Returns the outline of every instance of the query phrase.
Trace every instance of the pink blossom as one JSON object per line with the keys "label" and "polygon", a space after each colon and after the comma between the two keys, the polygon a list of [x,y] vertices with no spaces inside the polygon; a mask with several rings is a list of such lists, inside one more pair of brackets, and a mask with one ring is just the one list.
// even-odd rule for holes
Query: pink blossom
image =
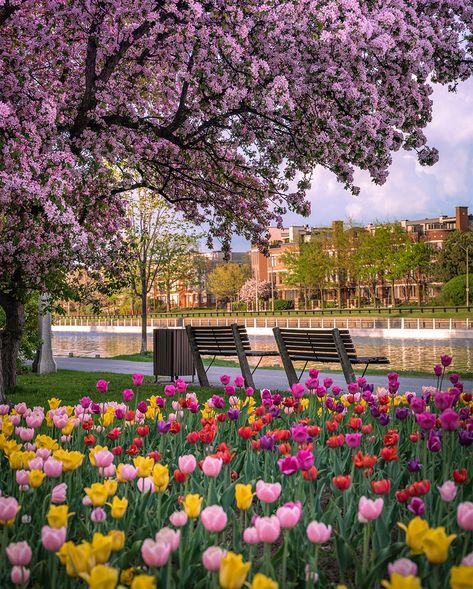
{"label": "pink blossom", "polygon": [[97,391],[101,392],[102,393],[106,393],[108,390],[108,386],[110,383],[102,379],[101,379],[97,381],[96,386]]}
{"label": "pink blossom", "polygon": [[221,506],[215,505],[207,507],[201,512],[200,517],[203,525],[207,531],[214,532],[218,532],[222,531],[225,527],[227,523],[227,516],[225,512]]}
{"label": "pink blossom", "polygon": [[114,459],[114,455],[108,450],[104,449],[105,450],[100,450],[94,453],[94,459],[97,467],[101,468],[105,468],[111,465]]}
{"label": "pink blossom", "polygon": [[411,560],[407,558],[401,558],[391,563],[388,564],[388,572],[390,576],[395,573],[403,577],[412,576],[417,576],[417,565]]}
{"label": "pink blossom", "polygon": [[52,488],[51,502],[54,504],[59,504],[64,503],[66,502],[67,488],[67,484],[65,483],[61,483]]}
{"label": "pink blossom", "polygon": [[176,511],[171,514],[169,518],[172,525],[176,527],[182,527],[187,523],[188,519],[188,518],[187,514],[183,511]]}
{"label": "pink blossom", "polygon": [[256,527],[249,527],[244,530],[243,535],[243,539],[245,543],[250,544],[255,544],[259,543],[259,536]]}
{"label": "pink blossom", "polygon": [[151,567],[160,567],[165,565],[168,561],[171,551],[171,546],[162,539],[157,542],[147,538],[142,545],[141,552],[144,562]]}
{"label": "pink blossom", "polygon": [[169,544],[172,552],[174,552],[179,548],[180,542],[180,530],[173,530],[168,527],[164,527],[156,533],[155,538],[155,542],[163,541]]}
{"label": "pink blossom", "polygon": [[129,389],[125,389],[122,393],[123,400],[127,403],[131,401],[134,397],[134,394],[133,390]]}
{"label": "pink blossom", "polygon": [[453,501],[456,496],[457,492],[457,488],[455,482],[451,480],[446,480],[442,485],[437,487],[443,501],[448,502]]}
{"label": "pink blossom", "polygon": [[279,538],[281,527],[279,520],[277,516],[272,516],[268,517],[258,517],[255,522],[255,526],[258,536],[260,542],[269,543],[273,543]]}
{"label": "pink blossom", "polygon": [[223,462],[221,458],[214,458],[210,456],[206,456],[206,457],[203,461],[202,466],[202,470],[206,476],[213,477],[217,477],[220,473],[222,466]]}
{"label": "pink blossom", "polygon": [[236,377],[235,377],[234,381],[236,387],[241,388],[244,386],[244,378],[240,375]]}
{"label": "pink blossom", "polygon": [[276,514],[280,522],[281,528],[292,528],[296,526],[300,519],[302,515],[301,502],[297,502],[295,503],[287,503],[282,506],[278,508]]}
{"label": "pink blossom", "polygon": [[276,501],[279,497],[281,493],[282,488],[280,483],[267,483],[259,479],[256,484],[256,494],[259,500],[265,503],[272,503]]}
{"label": "pink blossom", "polygon": [[186,474],[191,474],[196,469],[197,463],[196,458],[192,455],[184,455],[179,457],[178,462],[179,470]]}
{"label": "pink blossom", "polygon": [[358,520],[362,523],[366,523],[373,520],[377,519],[380,515],[383,509],[384,501],[381,497],[375,500],[368,499],[366,496],[362,496],[359,501],[358,512]]}
{"label": "pink blossom", "polygon": [[66,541],[66,534],[67,532],[66,527],[58,528],[52,528],[48,526],[43,526],[41,530],[41,541],[45,549],[53,552],[57,552]]}
{"label": "pink blossom", "polygon": [[10,543],[6,548],[6,552],[8,559],[13,566],[26,566],[30,563],[32,556],[32,551],[29,545],[26,541],[23,541],[15,543]]}
{"label": "pink blossom", "polygon": [[19,511],[20,507],[17,501],[14,497],[10,497],[0,496],[0,523],[5,524],[10,521],[15,519],[16,515]]}
{"label": "pink blossom", "polygon": [[92,522],[97,523],[105,521],[107,517],[107,515],[105,511],[102,507],[97,507],[92,510],[90,517]]}
{"label": "pink blossom", "polygon": [[326,542],[330,539],[332,531],[332,526],[317,521],[313,521],[308,524],[306,531],[307,535],[310,542],[317,544],[322,544]]}
{"label": "pink blossom", "polygon": [[132,381],[134,386],[138,387],[142,385],[144,380],[144,375],[140,373],[136,373],[132,375]]}
{"label": "pink blossom", "polygon": [[202,562],[204,567],[207,571],[216,572],[220,569],[221,560],[226,553],[226,551],[221,548],[217,546],[210,546],[203,552],[202,557]]}
{"label": "pink blossom", "polygon": [[46,475],[51,478],[58,478],[62,474],[63,466],[62,462],[51,457],[50,457],[44,462],[43,469]]}
{"label": "pink blossom", "polygon": [[14,585],[22,585],[26,586],[28,584],[30,577],[30,570],[22,566],[13,566],[10,575],[11,580]]}
{"label": "pink blossom", "polygon": [[463,530],[473,531],[473,502],[466,501],[459,504],[457,508],[457,522],[460,528],[465,529]]}

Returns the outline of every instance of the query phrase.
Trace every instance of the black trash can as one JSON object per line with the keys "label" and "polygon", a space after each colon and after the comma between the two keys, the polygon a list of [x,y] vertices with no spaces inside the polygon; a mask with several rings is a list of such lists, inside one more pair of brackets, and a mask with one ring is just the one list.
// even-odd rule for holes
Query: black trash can
{"label": "black trash can", "polygon": [[193,382],[195,370],[193,358],[186,331],[185,329],[153,329],[153,372],[156,382],[160,376],[168,377],[169,380],[174,380],[178,377],[191,376]]}

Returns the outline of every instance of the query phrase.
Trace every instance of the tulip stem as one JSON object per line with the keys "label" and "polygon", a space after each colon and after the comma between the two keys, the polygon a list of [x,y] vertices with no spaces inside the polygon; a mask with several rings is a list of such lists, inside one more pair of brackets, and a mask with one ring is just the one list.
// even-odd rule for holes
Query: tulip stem
{"label": "tulip stem", "polygon": [[287,568],[288,546],[288,529],[284,529],[283,534],[284,543],[283,547],[282,566],[281,578],[282,580],[282,587],[286,587],[286,574]]}
{"label": "tulip stem", "polygon": [[369,546],[370,528],[370,524],[366,523],[364,528],[363,541],[363,556],[362,565],[363,577],[365,577],[367,573],[369,557]]}

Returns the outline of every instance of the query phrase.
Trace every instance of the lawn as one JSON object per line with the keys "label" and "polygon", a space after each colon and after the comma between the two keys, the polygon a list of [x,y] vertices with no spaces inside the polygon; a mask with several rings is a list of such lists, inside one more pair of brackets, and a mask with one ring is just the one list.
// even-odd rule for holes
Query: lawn
{"label": "lawn", "polygon": [[[99,378],[110,382],[109,388],[110,392],[102,397],[109,401],[113,400],[122,401],[122,390],[130,388],[134,389],[130,375],[111,373],[93,373],[60,369],[56,374],[38,375],[29,371],[18,375],[16,388],[8,395],[9,400],[15,403],[23,401],[30,406],[37,405],[46,406],[48,398],[55,397],[61,398],[64,404],[76,404],[80,398],[87,395],[97,400],[100,394],[96,391],[96,383]],[[143,398],[162,393],[164,385],[154,383],[152,376],[146,376],[143,384],[140,388],[140,394]],[[189,390],[199,390],[199,398],[204,400],[213,394],[219,392],[217,388],[209,389],[189,386]]]}

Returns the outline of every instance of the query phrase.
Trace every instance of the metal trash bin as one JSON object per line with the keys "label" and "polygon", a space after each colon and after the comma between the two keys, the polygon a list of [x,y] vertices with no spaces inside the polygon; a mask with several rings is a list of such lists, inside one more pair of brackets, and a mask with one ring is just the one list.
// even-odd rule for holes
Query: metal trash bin
{"label": "metal trash bin", "polygon": [[187,376],[191,375],[193,382],[195,371],[194,362],[186,331],[185,329],[162,329],[153,329],[153,373],[157,382],[159,376],[167,376],[170,380],[174,380],[178,377]]}

